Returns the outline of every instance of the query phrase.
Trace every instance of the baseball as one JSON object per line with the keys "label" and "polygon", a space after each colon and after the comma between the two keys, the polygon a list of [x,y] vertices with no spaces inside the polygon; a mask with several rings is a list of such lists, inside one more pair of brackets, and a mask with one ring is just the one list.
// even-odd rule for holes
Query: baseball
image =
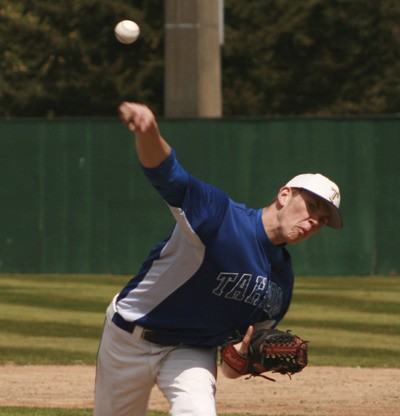
{"label": "baseball", "polygon": [[115,26],[115,35],[118,41],[124,44],[130,44],[136,41],[140,33],[140,29],[138,25],[134,21],[128,20],[124,20],[120,22]]}

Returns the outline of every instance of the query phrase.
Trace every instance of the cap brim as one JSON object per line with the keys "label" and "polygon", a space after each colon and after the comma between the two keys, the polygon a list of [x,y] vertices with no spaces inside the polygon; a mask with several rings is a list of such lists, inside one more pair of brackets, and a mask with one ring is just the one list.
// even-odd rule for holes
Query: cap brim
{"label": "cap brim", "polygon": [[330,218],[327,224],[329,226],[333,228],[340,229],[343,227],[343,222],[341,214],[339,210],[336,206],[329,202],[327,202],[327,205],[329,209],[330,213]]}

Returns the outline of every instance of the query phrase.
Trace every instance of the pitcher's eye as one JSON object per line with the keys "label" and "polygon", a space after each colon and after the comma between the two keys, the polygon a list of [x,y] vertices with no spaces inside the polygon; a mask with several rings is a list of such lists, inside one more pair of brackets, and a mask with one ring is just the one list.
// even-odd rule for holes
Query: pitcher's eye
{"label": "pitcher's eye", "polygon": [[316,211],[317,207],[315,203],[312,201],[307,201],[308,208],[312,211]]}
{"label": "pitcher's eye", "polygon": [[329,218],[325,216],[321,216],[319,219],[319,222],[324,225],[326,225],[328,222]]}

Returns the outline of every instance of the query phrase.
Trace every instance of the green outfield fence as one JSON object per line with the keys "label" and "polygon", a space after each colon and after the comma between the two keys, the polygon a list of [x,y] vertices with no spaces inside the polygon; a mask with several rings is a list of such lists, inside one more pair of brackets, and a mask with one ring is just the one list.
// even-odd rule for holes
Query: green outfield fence
{"label": "green outfield fence", "polygon": [[[0,219],[0,272],[31,273],[96,273],[134,274],[152,245],[170,232],[173,222],[168,209],[142,175],[134,151],[132,137],[116,118],[112,119],[0,119],[1,214]],[[341,186],[344,229],[340,231],[327,229],[311,239],[290,249],[297,274],[317,275],[348,274],[400,274],[400,197],[399,193],[400,117],[383,117],[235,119],[160,120],[161,131],[174,147],[182,164],[196,176],[225,190],[231,197],[252,207],[262,206],[270,202],[279,188],[294,175],[304,172],[320,172],[332,178]]]}

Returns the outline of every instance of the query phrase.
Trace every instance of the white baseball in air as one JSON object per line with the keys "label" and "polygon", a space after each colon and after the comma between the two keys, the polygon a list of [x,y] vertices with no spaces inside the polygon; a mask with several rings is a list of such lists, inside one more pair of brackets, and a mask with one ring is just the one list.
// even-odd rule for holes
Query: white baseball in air
{"label": "white baseball in air", "polygon": [[140,33],[140,29],[138,25],[134,21],[128,20],[124,20],[120,22],[115,26],[115,35],[118,41],[124,44],[130,44],[136,41]]}

